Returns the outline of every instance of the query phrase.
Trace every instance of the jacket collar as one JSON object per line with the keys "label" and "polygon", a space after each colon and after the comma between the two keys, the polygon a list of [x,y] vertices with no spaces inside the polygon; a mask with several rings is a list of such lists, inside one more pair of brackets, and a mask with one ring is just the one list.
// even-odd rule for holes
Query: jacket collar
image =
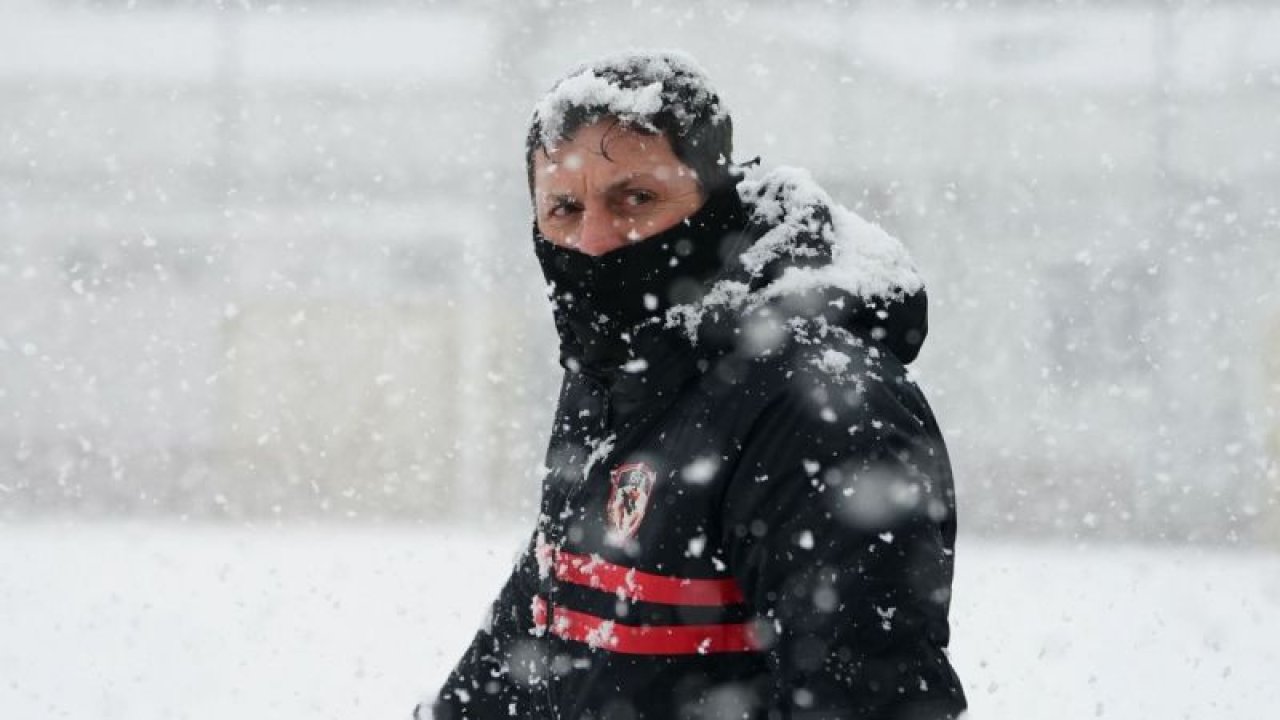
{"label": "jacket collar", "polygon": [[696,213],[675,226],[627,247],[596,257],[554,245],[533,228],[535,252],[546,279],[561,344],[561,363],[569,370],[580,370],[594,375],[635,374],[642,366],[658,363],[654,350],[672,345],[679,335],[665,327],[666,311],[677,304],[696,303],[724,269],[725,243],[734,243],[747,226],[747,213],[734,186],[712,193]]}
{"label": "jacket collar", "polygon": [[[764,312],[786,320],[797,318],[810,330],[835,328],[881,344],[905,364],[915,359],[927,333],[927,296],[903,247],[882,231],[830,202],[824,192],[803,187],[808,174],[784,173],[714,194],[695,215],[679,225],[632,246],[595,258],[551,244],[534,230],[535,249],[548,284],[561,345],[561,365],[607,389],[618,413],[669,396],[723,355],[741,346],[748,319]],[[866,280],[856,276],[865,265],[873,280],[876,269],[888,266],[884,291],[857,290]],[[677,306],[697,309],[694,322],[673,326],[668,311]],[[827,272],[821,281],[779,293],[791,277]],[[837,242],[846,267],[853,252],[853,276],[830,274],[836,267]],[[723,302],[719,296],[725,287],[741,291],[748,302]],[[765,263],[755,262],[763,250],[773,254]],[[784,243],[778,242],[779,231],[788,229]]]}

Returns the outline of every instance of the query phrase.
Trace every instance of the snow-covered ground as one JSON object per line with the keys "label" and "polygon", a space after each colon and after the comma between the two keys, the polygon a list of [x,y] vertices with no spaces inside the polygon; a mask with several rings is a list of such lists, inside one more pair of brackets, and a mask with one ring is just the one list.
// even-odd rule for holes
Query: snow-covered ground
{"label": "snow-covered ground", "polygon": [[[143,720],[177,718],[359,719],[406,717],[419,694],[437,685],[472,633],[521,540],[518,528],[507,531],[317,528],[272,529],[67,523],[0,526],[0,716],[8,720],[78,718]],[[1182,718],[1247,720],[1277,717],[1280,703],[1280,555],[1186,549],[1021,544],[961,539],[955,595],[953,656],[966,683],[975,719]]]}

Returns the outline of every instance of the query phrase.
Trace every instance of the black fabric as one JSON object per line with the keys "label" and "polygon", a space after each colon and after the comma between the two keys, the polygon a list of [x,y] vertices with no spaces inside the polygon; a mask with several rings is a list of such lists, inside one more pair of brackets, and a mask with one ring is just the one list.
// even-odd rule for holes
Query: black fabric
{"label": "black fabric", "polygon": [[601,256],[592,256],[551,243],[534,228],[535,251],[548,284],[565,360],[580,362],[596,370],[608,371],[627,361],[628,349],[637,331],[646,323],[660,323],[667,309],[677,304],[693,302],[700,298],[709,280],[724,267],[724,255],[747,225],[746,213],[734,187],[712,194],[694,215],[663,232]]}
{"label": "black fabric", "polygon": [[[940,720],[957,717],[967,705],[945,652],[956,527],[953,481],[943,438],[922,393],[905,372],[925,336],[924,294],[869,302],[827,289],[770,303],[743,316],[727,310],[707,317],[697,345],[636,309],[635,293],[661,293],[684,278],[698,278],[703,289],[718,279],[747,279],[735,253],[769,228],[749,226],[747,207],[722,217],[712,204],[677,230],[624,249],[616,267],[553,251],[540,239],[536,248],[558,293],[573,287],[573,303],[555,302],[567,366],[546,459],[540,518],[530,543],[492,608],[491,622],[478,633],[430,708],[437,718],[858,718],[868,720]],[[535,631],[531,602],[536,595],[555,607],[590,613],[623,625],[720,623],[754,616],[761,651],[696,655],[635,655],[618,653]],[[731,578],[743,593],[743,602],[720,611],[634,602],[562,582],[537,561],[541,548],[595,557],[642,572],[681,578]],[[608,511],[616,469],[642,462],[656,477],[634,537],[619,542]],[[663,263],[668,244],[685,237],[717,244],[716,261],[701,247],[672,273]],[[786,333],[766,344],[751,339],[761,323],[813,326],[812,334]],[[824,262],[820,253],[783,258],[767,271],[775,277],[792,264]]]}

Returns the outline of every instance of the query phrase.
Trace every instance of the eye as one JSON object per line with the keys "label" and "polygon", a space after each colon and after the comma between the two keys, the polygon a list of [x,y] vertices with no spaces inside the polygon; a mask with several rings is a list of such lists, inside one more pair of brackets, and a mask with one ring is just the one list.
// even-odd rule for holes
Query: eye
{"label": "eye", "polygon": [[649,204],[656,200],[656,193],[648,190],[640,189],[633,189],[627,191],[624,197],[624,202],[627,207],[641,207]]}
{"label": "eye", "polygon": [[581,206],[578,202],[568,199],[555,200],[546,213],[548,218],[562,219],[581,211]]}

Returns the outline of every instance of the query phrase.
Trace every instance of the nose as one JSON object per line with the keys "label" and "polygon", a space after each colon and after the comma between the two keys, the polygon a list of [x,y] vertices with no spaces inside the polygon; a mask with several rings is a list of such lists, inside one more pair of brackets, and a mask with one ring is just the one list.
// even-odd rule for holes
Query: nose
{"label": "nose", "polygon": [[606,209],[586,208],[581,216],[577,249],[587,255],[596,256],[605,254],[628,244],[625,224]]}

